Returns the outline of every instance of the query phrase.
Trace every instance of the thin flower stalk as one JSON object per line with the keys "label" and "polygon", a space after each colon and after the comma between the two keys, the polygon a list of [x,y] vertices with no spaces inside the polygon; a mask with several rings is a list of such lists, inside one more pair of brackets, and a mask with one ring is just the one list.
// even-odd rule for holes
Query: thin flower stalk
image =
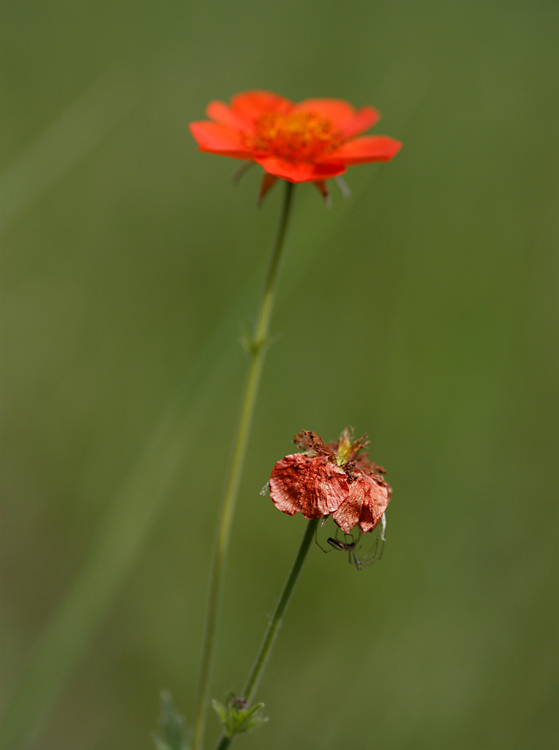
{"label": "thin flower stalk", "polygon": [[[287,607],[303,566],[312,541],[315,535],[320,519],[313,519],[308,523],[296,557],[280,596],[264,637],[263,641],[243,691],[242,697],[248,707],[251,703],[261,679],[280,627]],[[216,746],[216,750],[226,750],[234,738],[223,734]]]}
{"label": "thin flower stalk", "polygon": [[234,441],[233,455],[220,510],[217,535],[213,554],[203,647],[196,716],[192,750],[202,750],[209,696],[220,597],[235,507],[239,490],[256,400],[260,384],[280,266],[293,200],[294,184],[286,181],[284,199],[276,237],[269,265],[262,298],[256,320],[253,337],[246,345],[251,359],[243,397],[240,416]]}

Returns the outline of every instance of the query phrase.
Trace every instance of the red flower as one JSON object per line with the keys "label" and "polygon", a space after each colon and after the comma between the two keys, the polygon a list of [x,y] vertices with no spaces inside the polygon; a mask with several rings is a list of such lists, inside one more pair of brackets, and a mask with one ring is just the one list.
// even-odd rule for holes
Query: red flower
{"label": "red flower", "polygon": [[275,507],[292,516],[300,510],[307,519],[315,519],[332,513],[333,520],[344,532],[349,533],[357,523],[365,533],[373,530],[381,520],[389,501],[391,489],[383,478],[384,470],[368,460],[363,450],[368,443],[365,436],[354,442],[346,428],[338,441],[325,445],[321,437],[312,432],[304,431],[294,436],[294,441],[304,452],[289,455],[275,464],[269,483],[270,494]]}
{"label": "red flower", "polygon": [[356,111],[347,101],[336,99],[308,99],[296,104],[281,96],[265,91],[247,91],[233,97],[229,105],[219,101],[212,101],[205,111],[210,120],[190,123],[190,129],[199,146],[199,150],[259,163],[271,178],[267,178],[266,191],[279,178],[293,182],[314,182],[323,194],[327,195],[325,180],[344,174],[347,166],[370,162],[390,160],[401,148],[401,142],[386,136],[355,137],[373,126],[380,118],[378,111],[367,105]]}

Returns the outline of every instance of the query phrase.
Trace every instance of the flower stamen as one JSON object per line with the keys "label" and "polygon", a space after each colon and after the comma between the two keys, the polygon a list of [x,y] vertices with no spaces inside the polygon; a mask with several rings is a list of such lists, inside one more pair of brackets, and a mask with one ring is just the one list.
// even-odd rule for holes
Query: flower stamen
{"label": "flower stamen", "polygon": [[311,112],[293,112],[286,115],[274,111],[263,113],[256,121],[254,134],[245,134],[244,139],[245,143],[261,156],[273,156],[287,161],[291,163],[304,162],[311,163],[335,151],[343,142],[341,131],[329,120]]}

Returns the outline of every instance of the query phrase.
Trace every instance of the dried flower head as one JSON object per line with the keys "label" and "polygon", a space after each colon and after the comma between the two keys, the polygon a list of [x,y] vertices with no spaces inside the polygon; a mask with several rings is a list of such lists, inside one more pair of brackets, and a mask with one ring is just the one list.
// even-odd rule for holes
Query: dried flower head
{"label": "dried flower head", "polygon": [[260,198],[280,178],[294,183],[313,182],[324,196],[329,196],[325,180],[342,175],[348,166],[364,163],[390,160],[401,148],[401,142],[386,136],[355,137],[372,127],[380,118],[379,111],[367,105],[357,110],[349,103],[341,99],[322,98],[308,99],[297,104],[279,95],[265,91],[247,91],[234,96],[228,105],[220,101],[212,101],[205,110],[209,120],[190,123],[190,128],[200,150],[260,164],[265,171]]}
{"label": "dried flower head", "polygon": [[347,534],[358,524],[364,533],[371,531],[378,525],[388,505],[391,489],[384,479],[384,469],[369,461],[364,449],[368,444],[366,436],[354,441],[348,429],[344,429],[338,441],[325,444],[320,436],[310,431],[304,431],[294,436],[294,441],[302,452],[289,455],[276,463],[269,481],[270,495],[275,506],[283,512],[293,515],[300,511],[309,520],[332,514],[334,522]]}

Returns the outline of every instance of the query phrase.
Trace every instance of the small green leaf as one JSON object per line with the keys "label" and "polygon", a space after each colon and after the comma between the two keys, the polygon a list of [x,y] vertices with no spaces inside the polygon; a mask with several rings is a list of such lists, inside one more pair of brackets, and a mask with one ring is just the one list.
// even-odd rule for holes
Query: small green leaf
{"label": "small green leaf", "polygon": [[268,721],[268,718],[261,713],[264,707],[264,703],[259,703],[247,710],[238,713],[244,714],[241,722],[237,728],[237,732],[247,732],[252,730],[264,723]]}
{"label": "small green leaf", "polygon": [[216,700],[214,698],[212,701],[212,706],[218,715],[221,723],[227,726],[229,717],[229,714],[226,706],[225,706]]}
{"label": "small green leaf", "polygon": [[243,331],[240,342],[242,346],[246,353],[250,355],[252,353],[253,347],[252,339],[247,332]]}
{"label": "small green leaf", "polygon": [[251,731],[265,722],[269,719],[262,715],[263,702],[249,708],[246,708],[243,700],[233,698],[226,706],[215,700],[212,701],[212,705],[225,729],[226,737],[231,738],[236,734]]}
{"label": "small green leaf", "polygon": [[177,711],[169,693],[162,691],[161,698],[161,710],[159,722],[160,734],[153,736],[157,750],[190,750],[187,733],[184,726],[184,720]]}

